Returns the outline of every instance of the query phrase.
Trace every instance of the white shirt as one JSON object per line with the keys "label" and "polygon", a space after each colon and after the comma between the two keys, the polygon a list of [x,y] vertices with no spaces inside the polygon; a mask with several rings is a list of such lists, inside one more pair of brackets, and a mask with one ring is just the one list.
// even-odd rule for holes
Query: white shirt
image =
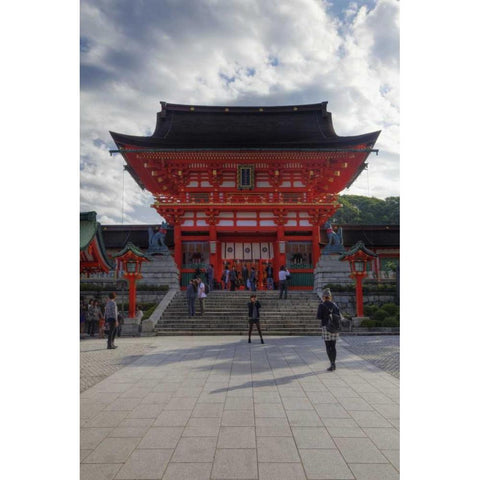
{"label": "white shirt", "polygon": [[203,282],[202,281],[199,285],[198,290],[198,298],[206,298],[207,296],[205,292],[205,286]]}
{"label": "white shirt", "polygon": [[286,276],[290,274],[288,270],[288,269],[286,270],[280,270],[279,273],[279,281],[284,281],[286,280]]}

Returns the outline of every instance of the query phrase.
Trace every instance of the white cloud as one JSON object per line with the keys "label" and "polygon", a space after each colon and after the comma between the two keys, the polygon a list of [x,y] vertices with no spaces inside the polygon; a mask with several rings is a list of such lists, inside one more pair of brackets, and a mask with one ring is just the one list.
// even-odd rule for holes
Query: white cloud
{"label": "white cloud", "polygon": [[[264,105],[328,102],[338,135],[354,135],[382,129],[377,145],[381,154],[369,157],[368,190],[378,196],[398,195],[399,116],[398,55],[398,1],[379,0],[372,9],[352,4],[345,16],[332,17],[325,2],[316,0],[275,1],[271,0],[228,1],[200,0],[193,2],[185,0],[131,2],[115,0],[83,0],[81,4],[82,67],[81,118],[81,209],[96,210],[100,218],[120,222],[123,216],[125,223],[156,222],[161,218],[150,206],[151,196],[141,190],[129,176],[125,173],[125,196],[122,195],[123,161],[119,155],[110,156],[107,150],[114,147],[108,130],[135,135],[151,135],[160,100],[174,103]],[[349,194],[365,190],[364,172],[350,189]]]}

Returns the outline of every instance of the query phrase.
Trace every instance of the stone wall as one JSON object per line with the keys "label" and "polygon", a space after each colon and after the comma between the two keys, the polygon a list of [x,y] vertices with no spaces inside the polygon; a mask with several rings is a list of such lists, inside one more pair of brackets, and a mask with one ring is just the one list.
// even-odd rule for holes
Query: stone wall
{"label": "stone wall", "polygon": [[[336,302],[342,312],[347,313],[351,315],[356,315],[356,305],[355,292],[338,292],[332,291],[333,301]],[[395,299],[395,293],[371,293],[369,294],[364,294],[364,305],[371,304],[377,304],[394,303]]]}
{"label": "stone wall", "polygon": [[144,262],[142,266],[142,274],[143,278],[139,281],[139,284],[144,285],[167,285],[170,290],[179,290],[179,271],[172,256],[170,255],[154,255],[152,262]]}
{"label": "stone wall", "polygon": [[314,270],[314,291],[320,293],[326,284],[335,284],[346,285],[352,283],[352,279],[349,277],[350,273],[350,268],[348,262],[339,261],[340,254],[330,254],[328,255],[322,255],[317,264]]}
{"label": "stone wall", "polygon": [[[104,303],[108,298],[108,296],[111,291],[115,291],[117,295],[116,302],[120,310],[123,303],[125,309],[126,309],[129,301],[129,297],[128,290],[121,291],[108,288],[103,289],[105,290],[81,290],[80,295],[84,297],[88,302],[91,298],[100,299]],[[163,299],[167,292],[165,291],[149,291],[137,290],[136,301],[138,303],[159,303]]]}

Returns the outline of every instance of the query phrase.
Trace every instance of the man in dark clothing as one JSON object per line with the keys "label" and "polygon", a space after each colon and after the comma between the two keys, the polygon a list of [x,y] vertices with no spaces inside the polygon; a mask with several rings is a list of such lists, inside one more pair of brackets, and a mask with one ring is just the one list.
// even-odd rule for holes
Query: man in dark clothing
{"label": "man in dark clothing", "polygon": [[274,285],[274,281],[273,268],[270,262],[269,262],[265,270],[267,282],[267,288],[268,290],[272,290]]}
{"label": "man in dark clothing", "polygon": [[235,269],[235,267],[233,267],[230,274],[230,291],[235,291],[237,279],[237,273]]}
{"label": "man in dark clothing", "polygon": [[207,269],[206,272],[206,278],[209,290],[209,291],[213,291],[214,287],[214,271],[213,266],[214,265],[210,264]]}
{"label": "man in dark clothing", "polygon": [[243,264],[242,269],[242,279],[246,290],[248,290],[249,289],[247,285],[247,283],[249,275],[248,268],[246,264]]}
{"label": "man in dark clothing", "polygon": [[250,283],[250,287],[251,291],[256,291],[256,283],[257,281],[255,268],[253,267],[251,267],[250,278],[249,277]]}
{"label": "man in dark clothing", "polygon": [[118,326],[118,309],[115,301],[116,295],[115,291],[109,294],[109,299],[106,304],[105,309],[105,318],[109,328],[108,330],[107,349],[115,349],[118,347],[114,343],[116,333]]}
{"label": "man in dark clothing", "polygon": [[259,310],[261,307],[260,303],[256,299],[256,295],[251,295],[248,305],[249,330],[248,335],[248,343],[251,343],[251,334],[254,323],[257,328],[262,344],[265,344],[263,339],[259,321]]}
{"label": "man in dark clothing", "polygon": [[190,317],[195,315],[195,301],[197,297],[197,288],[196,281],[192,279],[187,287],[186,294],[189,313]]}

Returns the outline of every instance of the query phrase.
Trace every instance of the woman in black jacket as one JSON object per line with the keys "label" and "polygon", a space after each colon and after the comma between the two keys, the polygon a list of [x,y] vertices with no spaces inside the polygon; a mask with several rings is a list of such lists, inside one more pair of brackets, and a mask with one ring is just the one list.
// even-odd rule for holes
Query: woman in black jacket
{"label": "woman in black jacket", "polygon": [[332,301],[332,295],[330,289],[328,288],[322,292],[322,297],[323,301],[319,305],[317,313],[317,319],[321,320],[321,327],[322,335],[325,341],[326,351],[331,364],[331,366],[326,370],[333,371],[336,369],[335,360],[336,362],[336,342],[340,333],[332,333],[328,331],[326,327],[328,322],[329,316],[331,312],[340,315],[339,307]]}
{"label": "woman in black jacket", "polygon": [[251,343],[251,335],[253,324],[255,324],[257,328],[262,344],[265,344],[263,339],[259,321],[259,310],[261,307],[260,303],[256,299],[256,295],[251,295],[250,300],[248,304],[248,312],[249,326],[248,339],[248,343]]}

